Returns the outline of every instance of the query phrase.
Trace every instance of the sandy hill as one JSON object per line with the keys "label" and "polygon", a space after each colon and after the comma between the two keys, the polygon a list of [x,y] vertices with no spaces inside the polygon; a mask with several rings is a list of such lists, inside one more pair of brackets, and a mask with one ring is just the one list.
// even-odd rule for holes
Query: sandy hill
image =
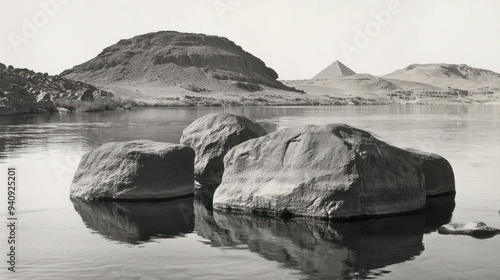
{"label": "sandy hill", "polygon": [[95,99],[99,97],[112,97],[111,93],[105,91],[99,90],[94,86],[86,83],[65,78],[58,75],[52,76],[45,73],[35,72],[29,69],[23,68],[16,68],[12,66],[6,66],[0,63],[0,115],[6,115],[20,113],[33,113],[51,111],[56,111],[52,100],[63,99],[71,99],[73,100],[80,99],[84,94],[89,98]]}
{"label": "sandy hill", "polygon": [[458,103],[480,103],[496,101],[500,93],[500,74],[488,70],[473,68],[463,64],[459,65],[449,64],[427,64],[423,65],[413,64],[404,69],[398,70],[390,74],[379,77],[368,74],[355,74],[347,71],[348,67],[336,61],[312,79],[306,80],[296,80],[282,81],[287,85],[304,91],[311,96],[335,98],[347,98],[358,97],[374,100],[378,103],[400,103],[435,104]]}
{"label": "sandy hill", "polygon": [[305,80],[292,80],[284,81],[288,86],[295,87],[311,95],[325,95],[332,94],[341,96],[345,95],[346,96],[356,95],[365,97],[374,96],[380,93],[387,93],[405,89],[399,85],[391,81],[365,73],[357,74],[344,64],[336,60],[331,64],[311,79]]}
{"label": "sandy hill", "polygon": [[356,73],[346,66],[337,60],[336,60],[326,68],[319,73],[311,79],[332,79],[339,76],[346,76],[355,75]]}
{"label": "sandy hill", "polygon": [[479,90],[498,89],[500,86],[500,74],[489,70],[484,69],[474,68],[464,64],[413,64],[403,69],[397,70],[389,74],[382,76],[384,78],[416,82],[442,88],[450,88],[474,91]]}
{"label": "sandy hill", "polygon": [[391,81],[368,74],[362,73],[364,74],[355,74],[347,76],[342,75],[327,79],[294,80],[283,81],[284,83],[302,90],[311,95],[338,94],[370,94],[387,93],[399,90],[404,90],[401,86]]}
{"label": "sandy hill", "polygon": [[270,90],[295,91],[294,89],[286,86],[277,80],[278,74],[261,60],[226,38],[201,34],[182,33],[171,31],[162,31],[137,36],[130,39],[121,40],[117,43],[104,49],[98,56],[61,74],[66,77],[87,82],[133,98],[148,97],[159,98],[167,96],[198,93],[207,94],[268,91]]}

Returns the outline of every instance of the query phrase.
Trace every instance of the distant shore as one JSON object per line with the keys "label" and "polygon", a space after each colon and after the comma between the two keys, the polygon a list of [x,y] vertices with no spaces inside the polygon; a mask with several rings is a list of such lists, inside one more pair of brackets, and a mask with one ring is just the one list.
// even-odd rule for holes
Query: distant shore
{"label": "distant shore", "polygon": [[483,102],[467,100],[448,100],[440,98],[407,101],[403,100],[396,101],[396,100],[377,98],[379,99],[372,99],[360,97],[349,97],[345,98],[339,97],[333,97],[326,99],[316,99],[306,96],[302,98],[289,101],[276,99],[267,99],[263,98],[247,99],[240,101],[232,99],[224,99],[204,98],[193,96],[187,96],[179,98],[167,98],[156,100],[135,100],[114,98],[113,101],[105,102],[101,102],[97,101],[93,102],[63,102],[65,101],[57,102],[58,108],[62,108],[66,109],[70,112],[92,112],[107,111],[123,109],[127,110],[133,108],[165,108],[224,107],[270,107],[275,106],[279,107],[296,106],[360,106],[383,105],[500,105],[500,100],[488,101]]}

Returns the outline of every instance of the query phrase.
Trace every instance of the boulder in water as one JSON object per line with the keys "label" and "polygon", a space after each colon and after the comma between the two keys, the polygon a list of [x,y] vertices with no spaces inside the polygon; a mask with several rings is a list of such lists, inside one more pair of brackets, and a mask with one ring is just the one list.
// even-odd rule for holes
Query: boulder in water
{"label": "boulder in water", "polygon": [[118,142],[106,143],[83,156],[74,177],[70,191],[71,197],[78,198],[106,200],[162,200],[185,196],[193,193],[194,180],[193,176],[194,156],[194,150],[184,145],[156,142],[145,140],[137,140],[129,142]]}
{"label": "boulder in water", "polygon": [[373,137],[370,133],[344,124],[332,124],[321,126],[313,125],[283,129],[259,138],[247,141],[231,149],[224,158],[225,168],[222,182],[215,192],[213,204],[215,209],[228,209],[265,214],[309,216],[324,219],[349,219],[370,216],[390,215],[418,211],[424,207],[426,197],[425,182],[421,169],[421,161],[410,152],[390,145]]}
{"label": "boulder in water", "polygon": [[429,197],[448,194],[455,193],[455,184],[454,173],[452,168],[449,162],[444,158],[436,154],[428,153],[413,149],[407,149],[411,152],[418,156],[422,162],[422,172],[425,178],[426,191],[426,195]]}
{"label": "boulder in water", "polygon": [[486,225],[485,223],[476,221],[464,223],[453,223],[444,225],[439,228],[438,231],[441,234],[452,234],[469,235],[478,238],[487,238],[492,237],[500,233],[500,229],[493,228]]}
{"label": "boulder in water", "polygon": [[201,185],[216,185],[220,184],[224,170],[224,157],[230,149],[248,140],[266,135],[266,131],[258,124],[244,117],[227,113],[212,113],[204,116],[196,120],[183,131],[180,143],[189,146],[194,149],[196,153],[195,166],[195,178]]}

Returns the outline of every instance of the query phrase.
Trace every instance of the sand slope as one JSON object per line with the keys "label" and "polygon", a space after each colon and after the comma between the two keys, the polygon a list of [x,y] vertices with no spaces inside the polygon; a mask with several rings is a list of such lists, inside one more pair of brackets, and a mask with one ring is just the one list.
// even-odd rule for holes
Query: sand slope
{"label": "sand slope", "polygon": [[497,90],[500,86],[500,74],[494,72],[489,70],[474,68],[464,64],[412,64],[407,67],[382,76],[384,78],[403,80],[427,84],[441,88],[449,88],[473,91]]}

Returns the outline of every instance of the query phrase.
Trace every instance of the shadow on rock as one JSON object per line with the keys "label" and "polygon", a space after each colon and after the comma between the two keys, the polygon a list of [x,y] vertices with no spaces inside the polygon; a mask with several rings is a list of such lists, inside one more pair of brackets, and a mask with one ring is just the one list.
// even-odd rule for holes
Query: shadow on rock
{"label": "shadow on rock", "polygon": [[161,202],[124,202],[92,201],[76,199],[72,199],[73,205],[87,227],[110,239],[132,244],[138,244],[147,242],[154,238],[169,238],[181,236],[194,231],[193,201],[193,197]]}
{"label": "shadow on rock", "polygon": [[284,266],[301,270],[305,276],[315,279],[353,279],[369,278],[387,272],[382,269],[387,266],[411,260],[422,253],[424,249],[422,240],[425,233],[436,231],[439,226],[450,221],[454,207],[454,195],[445,197],[431,198],[424,214],[346,222],[329,222],[307,219],[290,219],[286,220],[260,217],[254,215],[236,214],[208,210],[200,200],[194,200],[195,232],[210,241],[211,246],[228,248],[247,249],[269,260],[281,262]]}

